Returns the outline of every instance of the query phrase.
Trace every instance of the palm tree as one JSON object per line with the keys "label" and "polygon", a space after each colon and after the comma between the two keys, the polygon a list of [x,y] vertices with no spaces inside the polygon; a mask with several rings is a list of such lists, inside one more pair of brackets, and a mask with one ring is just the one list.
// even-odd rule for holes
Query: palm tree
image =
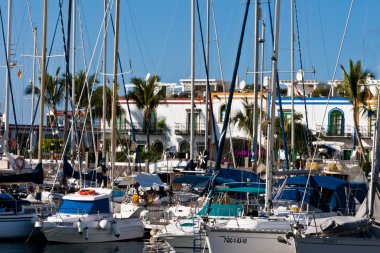
{"label": "palm tree", "polygon": [[364,86],[367,75],[367,72],[363,72],[362,69],[361,61],[358,61],[355,65],[351,58],[349,64],[349,74],[346,70],[342,64],[341,68],[343,71],[343,88],[347,97],[351,100],[353,107],[353,113],[354,125],[356,133],[358,143],[363,160],[364,163],[367,163],[368,161],[364,151],[361,135],[359,128],[359,108],[360,104],[366,105],[366,102],[369,94],[368,91],[368,87]]}
{"label": "palm tree", "polygon": [[[47,73],[46,74],[46,88],[44,96],[45,96],[45,102],[47,106],[52,109],[51,110],[53,115],[53,119],[49,118],[51,126],[55,127],[57,123],[57,106],[61,103],[64,96],[64,81],[61,77],[60,79],[59,76],[60,68],[58,67],[54,76],[54,77]],[[32,94],[32,90],[33,88],[32,84],[30,84],[26,87],[25,92],[25,94],[28,95]],[[40,89],[36,87],[35,88],[35,94],[38,95],[40,94]]]}
{"label": "palm tree", "polygon": [[159,87],[158,83],[160,80],[159,76],[155,75],[149,78],[145,82],[143,79],[135,77],[131,79],[131,83],[134,85],[134,89],[129,95],[130,99],[136,102],[136,108],[143,109],[144,113],[143,119],[144,123],[144,129],[146,132],[146,134],[148,149],[150,148],[150,140],[149,142],[150,129],[151,115],[156,112],[156,109],[161,102],[166,98],[165,89]]}
{"label": "palm tree", "polygon": [[[308,150],[307,135],[310,134],[311,136],[310,130],[303,124],[301,122],[303,115],[298,112],[294,112],[295,129],[295,133],[298,135],[295,139],[294,147],[300,155],[307,154]],[[282,142],[283,144],[282,131],[280,118],[278,115],[275,119],[275,126],[274,133],[278,136],[277,139],[279,146]],[[290,152],[291,146],[290,147],[291,139],[291,135],[289,134],[291,130],[291,120],[284,120],[284,125],[286,136],[286,141],[288,149],[288,152]],[[271,122],[268,120],[262,123],[263,136],[267,137],[267,125]]]}
{"label": "palm tree", "polygon": [[248,98],[246,96],[243,100],[242,104],[243,106],[243,110],[237,112],[231,119],[232,123],[237,124],[237,127],[241,130],[242,130],[248,135],[250,140],[252,140],[253,136],[253,104],[248,102]]}
{"label": "palm tree", "polygon": [[[88,76],[87,79],[88,86],[87,87],[86,80],[86,72],[82,70],[77,73],[74,78],[75,78],[75,87],[76,99],[75,103],[78,104],[79,102],[79,108],[87,108],[89,103],[88,99],[91,94],[91,92],[94,88],[96,85],[97,81],[94,74]],[[69,79],[72,80],[72,78]]]}
{"label": "palm tree", "polygon": [[[253,104],[248,102],[248,97],[244,97],[242,102],[243,108],[242,110],[237,112],[232,116],[231,121],[232,123],[236,124],[239,129],[244,131],[247,135],[251,143],[250,146],[252,146],[254,132],[253,131],[253,123],[254,121],[253,116],[254,106]],[[260,115],[260,109],[259,107],[256,111],[256,115]],[[263,113],[263,117],[265,117],[264,112]]]}
{"label": "palm tree", "polygon": [[[103,86],[98,86],[94,91],[92,95],[91,101],[92,111],[93,116],[99,119],[106,120],[108,124],[110,124],[112,115],[111,114],[111,110],[106,110],[106,115],[103,115]],[[106,87],[106,99],[105,97],[106,103],[106,108],[111,108],[112,106],[112,90],[108,87]],[[116,115],[120,117],[122,110],[120,104],[116,104]]]}

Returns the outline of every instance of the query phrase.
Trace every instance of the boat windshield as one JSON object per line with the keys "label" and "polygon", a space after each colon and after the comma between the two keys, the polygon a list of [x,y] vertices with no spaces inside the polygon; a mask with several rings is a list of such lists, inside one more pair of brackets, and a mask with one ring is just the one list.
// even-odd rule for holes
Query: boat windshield
{"label": "boat windshield", "polygon": [[106,198],[102,199],[91,201],[68,200],[64,200],[64,201],[59,209],[59,213],[80,214],[85,214],[104,213],[108,213],[110,212],[109,207],[109,200]]}

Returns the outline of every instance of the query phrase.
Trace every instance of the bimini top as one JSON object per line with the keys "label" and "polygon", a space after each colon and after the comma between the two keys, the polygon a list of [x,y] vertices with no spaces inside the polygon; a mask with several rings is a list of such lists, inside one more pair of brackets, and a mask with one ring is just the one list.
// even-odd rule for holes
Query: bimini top
{"label": "bimini top", "polygon": [[[83,194],[78,192],[73,194],[69,194],[63,197],[63,202],[58,211],[59,213],[72,214],[87,214],[106,213],[110,213],[110,194],[113,192],[109,189],[101,189],[100,191],[96,191],[93,195],[92,189],[89,194]],[[82,191],[89,190],[90,192],[90,189],[82,189]],[[101,190],[105,190],[103,193]]]}

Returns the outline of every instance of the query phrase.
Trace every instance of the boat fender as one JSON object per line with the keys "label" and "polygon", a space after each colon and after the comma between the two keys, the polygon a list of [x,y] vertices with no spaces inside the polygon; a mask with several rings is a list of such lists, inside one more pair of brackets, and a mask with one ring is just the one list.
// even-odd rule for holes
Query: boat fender
{"label": "boat fender", "polygon": [[79,232],[80,236],[83,232],[83,225],[80,219],[79,219],[77,223],[78,234]]}
{"label": "boat fender", "polygon": [[20,156],[16,158],[15,161],[16,166],[20,171],[21,172],[25,167],[25,162],[23,157]]}
{"label": "boat fender", "polygon": [[150,234],[152,237],[156,235],[158,235],[156,234],[160,231],[159,230],[158,228],[153,228],[150,232]]}
{"label": "boat fender", "polygon": [[119,238],[120,234],[120,230],[118,225],[117,222],[114,221],[112,224],[112,230],[115,236],[115,237]]}
{"label": "boat fender", "polygon": [[43,226],[42,227],[43,223],[41,221],[38,220],[34,223],[34,227],[37,228],[42,228]]}
{"label": "boat fender", "polygon": [[108,220],[104,219],[103,219],[99,221],[99,226],[102,230],[107,231],[105,230],[110,230],[111,226],[110,222]]}
{"label": "boat fender", "polygon": [[89,234],[87,225],[85,228],[86,232],[85,240],[88,240],[88,236]]}
{"label": "boat fender", "polygon": [[140,219],[145,220],[145,221],[148,220],[148,215],[149,211],[148,210],[145,210],[141,211],[140,215]]}

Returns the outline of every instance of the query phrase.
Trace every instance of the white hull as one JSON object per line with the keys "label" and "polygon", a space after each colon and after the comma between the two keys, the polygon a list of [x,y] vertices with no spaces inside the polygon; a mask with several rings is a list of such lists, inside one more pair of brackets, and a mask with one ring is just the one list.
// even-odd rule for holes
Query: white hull
{"label": "white hull", "polygon": [[380,250],[380,239],[368,238],[342,237],[322,238],[317,238],[310,237],[306,238],[296,238],[296,253],[337,253],[341,252],[348,253],[378,253]]}
{"label": "white hull", "polygon": [[78,231],[77,222],[43,222],[42,227],[40,228],[49,242],[68,243],[78,243],[101,242],[106,242],[130,240],[142,238],[144,234],[144,230],[141,221],[137,218],[132,218],[128,219],[115,219],[118,229],[118,236],[112,228],[103,230],[99,226],[99,221],[91,221],[86,223],[81,232]]}
{"label": "white hull", "polygon": [[27,238],[33,232],[35,219],[36,219],[36,215],[32,214],[10,214],[8,215],[0,215],[0,240],[9,239],[23,238]]}
{"label": "white hull", "polygon": [[206,235],[204,234],[200,237],[198,237],[198,241],[197,239],[195,243],[194,240],[194,236],[184,235],[180,236],[172,235],[174,236],[169,236],[171,235],[159,237],[164,240],[172,246],[176,251],[181,252],[185,249],[191,249],[191,252],[193,252],[193,248],[198,247],[196,248],[206,249],[208,248],[206,242]]}
{"label": "white hull", "polygon": [[220,229],[216,230],[212,229],[207,232],[207,241],[209,248],[209,252],[220,253],[229,253],[233,252],[246,253],[291,253],[295,253],[294,248],[289,245],[281,244],[277,242],[277,236],[283,236],[285,232],[270,232],[252,231],[226,230]]}

